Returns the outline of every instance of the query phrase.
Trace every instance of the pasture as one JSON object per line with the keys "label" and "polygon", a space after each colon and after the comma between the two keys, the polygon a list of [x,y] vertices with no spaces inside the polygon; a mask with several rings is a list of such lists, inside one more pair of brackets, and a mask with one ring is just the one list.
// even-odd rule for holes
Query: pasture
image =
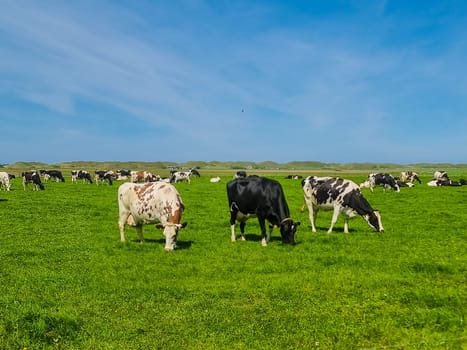
{"label": "pasture", "polygon": [[[143,227],[146,243],[138,243],[135,228],[126,228],[127,243],[120,243],[118,228],[117,182],[113,185],[72,184],[67,171],[65,183],[47,182],[45,191],[23,191],[20,179],[13,179],[12,191],[0,193],[0,349],[298,349],[461,349],[467,347],[465,316],[467,308],[467,239],[466,186],[434,188],[426,186],[429,174],[422,176],[423,184],[401,189],[401,193],[362,190],[373,208],[380,210],[385,232],[376,234],[360,216],[349,221],[350,234],[343,234],[343,218],[339,219],[333,234],[326,233],[331,221],[331,212],[319,211],[317,221],[318,232],[312,233],[307,211],[301,212],[303,196],[299,180],[285,179],[283,173],[264,174],[281,182],[294,220],[301,221],[294,246],[282,245],[277,227],[273,230],[272,240],[266,248],[261,247],[259,227],[256,219],[249,220],[246,226],[247,241],[230,242],[229,212],[225,187],[234,171],[209,174],[201,169],[201,177],[193,179],[191,184],[183,183],[176,184],[186,206],[182,221],[188,221],[188,226],[180,231],[178,249],[169,253],[164,250],[164,236],[152,226]],[[365,179],[367,173],[338,174],[359,183]],[[209,177],[218,175],[223,179],[218,183],[209,183]]]}

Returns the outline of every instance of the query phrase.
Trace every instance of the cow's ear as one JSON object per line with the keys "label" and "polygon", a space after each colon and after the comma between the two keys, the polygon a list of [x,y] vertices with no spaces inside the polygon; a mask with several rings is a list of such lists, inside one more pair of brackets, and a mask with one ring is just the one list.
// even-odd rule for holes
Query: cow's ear
{"label": "cow's ear", "polygon": [[159,229],[163,229],[165,227],[160,223],[156,224],[155,223],[155,227]]}
{"label": "cow's ear", "polygon": [[187,222],[183,222],[185,223],[182,223],[180,228],[183,228],[187,226]]}

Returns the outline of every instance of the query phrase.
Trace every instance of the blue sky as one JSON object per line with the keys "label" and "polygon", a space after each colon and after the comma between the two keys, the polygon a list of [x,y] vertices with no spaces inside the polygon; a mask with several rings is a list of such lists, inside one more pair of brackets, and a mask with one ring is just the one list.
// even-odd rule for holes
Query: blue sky
{"label": "blue sky", "polygon": [[329,1],[325,0],[295,1],[222,1],[151,1],[53,1],[1,0],[0,25],[0,163],[23,161],[59,162],[84,160],[105,161],[257,161],[388,162],[404,164],[423,162],[467,163],[467,1]]}

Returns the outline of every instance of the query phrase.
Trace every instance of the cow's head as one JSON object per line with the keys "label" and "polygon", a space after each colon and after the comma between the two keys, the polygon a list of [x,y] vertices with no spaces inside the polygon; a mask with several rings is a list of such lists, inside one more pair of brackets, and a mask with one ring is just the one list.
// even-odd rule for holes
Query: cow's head
{"label": "cow's head", "polygon": [[300,222],[295,222],[291,219],[289,218],[285,218],[280,224],[280,230],[282,238],[282,242],[285,244],[289,244],[294,245],[295,243],[294,237],[298,226],[300,225]]}
{"label": "cow's head", "polygon": [[363,216],[363,217],[372,228],[378,232],[383,232],[384,230],[381,219],[380,213],[378,211],[374,211],[370,214],[367,214]]}
{"label": "cow's head", "polygon": [[179,230],[185,227],[186,227],[187,223],[185,222],[181,224],[178,224],[168,223],[164,226],[164,230],[163,233],[165,237],[166,241],[165,248],[166,251],[173,251],[175,248],[177,242],[178,234]]}

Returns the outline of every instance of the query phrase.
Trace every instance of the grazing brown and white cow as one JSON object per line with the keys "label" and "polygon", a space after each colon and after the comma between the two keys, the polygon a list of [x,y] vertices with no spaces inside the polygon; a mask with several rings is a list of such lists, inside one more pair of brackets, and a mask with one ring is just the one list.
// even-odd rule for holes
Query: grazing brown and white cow
{"label": "grazing brown and white cow", "polygon": [[4,187],[3,188],[7,191],[10,191],[10,187],[11,189],[9,174],[6,172],[0,172],[0,188]]}
{"label": "grazing brown and white cow", "polygon": [[142,184],[137,184],[128,182],[121,185],[118,190],[119,218],[119,225],[121,241],[125,241],[124,229],[126,224],[136,227],[138,235],[141,241],[144,241],[142,230],[142,224],[159,224],[164,228],[163,232],[166,240],[165,247],[166,252],[174,249],[176,244],[179,230],[187,225],[186,223],[180,224],[184,205],[178,192],[174,186],[170,184],[161,182],[150,182]]}
{"label": "grazing brown and white cow", "polygon": [[22,176],[23,189],[26,190],[27,186],[29,183],[33,183],[33,190],[39,190],[39,187],[42,191],[43,190],[45,189],[43,184],[42,184],[39,172],[32,170],[33,171],[22,172],[21,176]]}
{"label": "grazing brown and white cow", "polygon": [[130,174],[131,182],[137,183],[140,182],[154,182],[159,180],[161,176],[157,175],[153,175],[151,172],[147,171],[131,171]]}
{"label": "grazing brown and white cow", "polygon": [[331,225],[327,232],[331,233],[340,213],[345,216],[344,227],[344,232],[348,234],[348,219],[360,214],[372,228],[379,232],[384,231],[379,212],[372,209],[370,205],[363,196],[358,185],[351,181],[339,178],[322,178],[310,176],[302,181],[302,187],[304,194],[305,201],[309,210],[309,216],[312,228],[312,232],[316,232],[315,220],[319,208],[334,210]]}
{"label": "grazing brown and white cow", "polygon": [[420,184],[422,183],[417,173],[413,171],[406,171],[400,173],[400,181],[404,182],[405,183],[411,183],[413,184],[415,180],[416,181]]}

